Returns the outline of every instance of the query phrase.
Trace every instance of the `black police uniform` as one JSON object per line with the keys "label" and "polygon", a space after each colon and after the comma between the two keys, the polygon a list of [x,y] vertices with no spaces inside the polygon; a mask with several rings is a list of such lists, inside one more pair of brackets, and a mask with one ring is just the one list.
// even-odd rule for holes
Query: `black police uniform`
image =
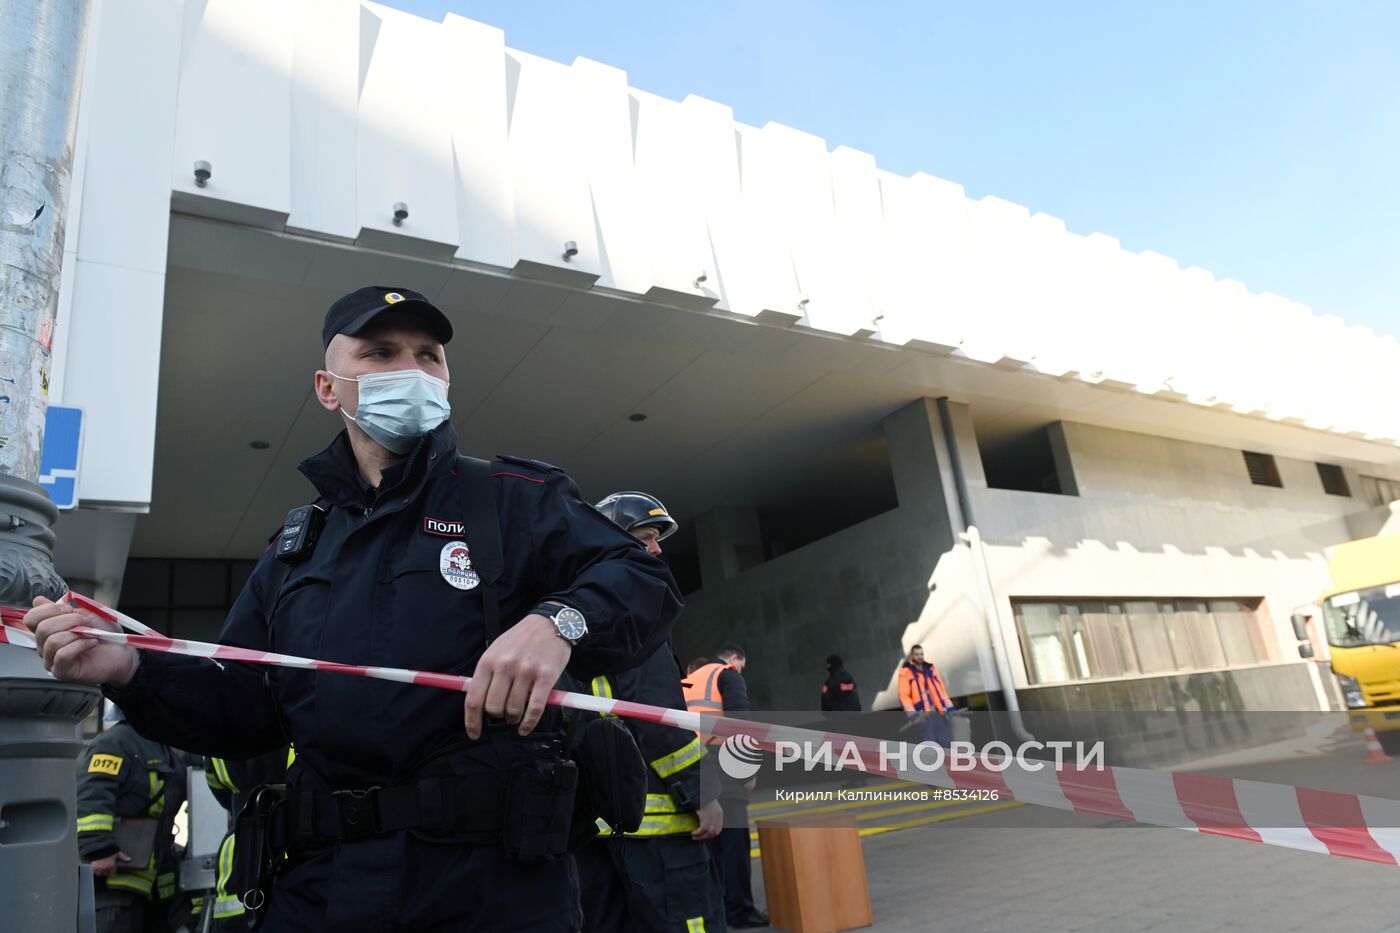
{"label": "black police uniform", "polygon": [[[647,721],[626,720],[647,765],[647,800],[642,823],[637,832],[614,836],[610,828],[575,854],[579,867],[585,933],[629,933],[633,931],[689,933],[721,933],[725,929],[723,896],[718,870],[710,859],[707,845],[690,837],[700,824],[695,811],[718,797],[719,783],[713,770],[705,767],[707,752],[696,733]],[[595,678],[587,688],[592,694],[675,709],[685,709],[678,667],[669,645],[661,647],[643,665],[623,673]]]}
{"label": "black police uniform", "polygon": [[185,759],[175,750],[141,736],[128,722],[118,722],[95,737],[88,745],[80,761],[77,788],[77,835],[79,852],[86,862],[102,859],[121,851],[117,834],[125,820],[150,820],[155,822],[154,842],[146,860],[126,863],[112,876],[94,879],[99,933],[130,933],[163,929],[168,907],[175,893],[176,850],[172,830],[174,817],[186,797]]}
{"label": "black police uniform", "polygon": [[[524,740],[502,722],[472,743],[463,729],[463,696],[454,692],[325,672],[259,668],[147,653],[129,686],[107,689],[141,731],[205,754],[246,759],[292,741],[298,756],[289,777],[296,828],[333,836],[299,850],[275,879],[264,931],[577,930],[577,885],[570,858],[527,863],[510,858],[500,842],[508,771],[557,758],[558,744],[541,730]],[[448,582],[447,555],[465,542],[457,460],[457,437],[446,421],[384,473],[377,490],[362,481],[346,434],[300,467],[331,507],[314,553],[292,569],[275,594],[267,589],[280,575],[271,552],[263,555],[225,623],[221,642],[324,660],[470,674],[485,649],[481,587],[460,590]],[[574,650],[569,669],[582,678],[639,663],[665,641],[682,600],[666,566],[579,498],[573,482],[557,469],[534,461],[501,458],[490,476],[502,539],[503,568],[497,587],[501,625],[510,626],[545,598],[577,608],[586,616],[590,632]],[[381,833],[385,812],[367,813],[362,791],[382,802],[381,786],[417,801],[425,815],[456,813],[456,820]],[[474,780],[470,794],[442,792]]]}

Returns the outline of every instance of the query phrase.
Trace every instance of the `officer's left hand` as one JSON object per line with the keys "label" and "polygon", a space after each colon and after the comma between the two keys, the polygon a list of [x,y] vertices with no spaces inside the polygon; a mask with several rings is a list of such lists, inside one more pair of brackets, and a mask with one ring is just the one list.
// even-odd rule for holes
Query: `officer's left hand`
{"label": "officer's left hand", "polygon": [[467,733],[474,741],[482,735],[483,715],[505,718],[508,722],[519,723],[519,734],[528,735],[538,723],[544,711],[548,696],[563,672],[572,652],[572,646],[559,635],[552,620],[542,615],[532,613],[507,630],[491,644],[477,664],[465,701],[465,724]]}

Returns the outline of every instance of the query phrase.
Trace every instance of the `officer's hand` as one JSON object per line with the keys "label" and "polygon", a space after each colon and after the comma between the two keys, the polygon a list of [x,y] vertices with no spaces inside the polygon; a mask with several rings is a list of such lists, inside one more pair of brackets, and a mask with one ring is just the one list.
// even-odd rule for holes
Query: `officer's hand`
{"label": "officer's hand", "polygon": [[44,667],[58,679],[93,684],[110,684],[122,687],[132,679],[139,664],[139,652],[130,646],[106,644],[68,630],[76,626],[82,626],[117,631],[120,627],[89,612],[65,604],[55,603],[43,597],[36,597],[31,610],[24,617],[23,623],[35,635]]}
{"label": "officer's hand", "polygon": [[131,860],[125,853],[120,851],[109,856],[91,862],[92,873],[96,877],[103,878],[108,877],[116,873],[117,862],[130,862]]}
{"label": "officer's hand", "polygon": [[723,811],[720,803],[717,799],[705,804],[696,811],[700,826],[692,832],[692,839],[699,841],[717,837],[723,827]]}
{"label": "officer's hand", "polygon": [[504,717],[508,722],[519,723],[519,734],[528,735],[538,723],[545,708],[548,696],[563,672],[572,652],[572,646],[559,635],[552,620],[543,615],[530,614],[506,631],[492,643],[478,663],[465,700],[465,722],[467,734],[474,740],[481,737],[483,716]]}

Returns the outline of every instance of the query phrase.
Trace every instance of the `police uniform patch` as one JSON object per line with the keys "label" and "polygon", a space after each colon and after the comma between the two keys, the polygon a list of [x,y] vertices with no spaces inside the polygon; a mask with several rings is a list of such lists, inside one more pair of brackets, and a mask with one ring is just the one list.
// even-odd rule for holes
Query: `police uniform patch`
{"label": "police uniform patch", "polygon": [[444,579],[452,586],[460,590],[471,590],[480,584],[480,578],[472,566],[468,545],[463,541],[453,541],[445,544],[440,553],[440,571]]}
{"label": "police uniform patch", "polygon": [[96,754],[91,757],[87,772],[92,773],[101,773],[118,777],[123,760],[121,756],[102,754]]}
{"label": "police uniform patch", "polygon": [[425,516],[422,530],[426,533],[439,536],[456,538],[462,536],[465,532],[465,523],[458,521],[452,521]]}

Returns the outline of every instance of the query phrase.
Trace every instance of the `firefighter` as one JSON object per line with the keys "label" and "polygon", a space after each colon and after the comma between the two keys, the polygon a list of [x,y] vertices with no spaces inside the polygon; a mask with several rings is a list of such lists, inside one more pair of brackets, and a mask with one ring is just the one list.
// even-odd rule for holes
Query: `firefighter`
{"label": "firefighter", "polygon": [[186,799],[185,756],[167,746],[142,737],[127,721],[119,706],[110,704],[103,719],[110,726],[89,742],[79,762],[77,793],[77,837],[80,856],[93,867],[98,933],[153,933],[164,930],[176,887],[177,852],[173,833],[174,816]]}
{"label": "firefighter", "polygon": [[[581,924],[576,876],[567,848],[578,766],[564,757],[558,710],[548,711],[547,698],[566,667],[583,679],[641,663],[666,641],[682,601],[667,566],[580,498],[572,479],[546,463],[508,456],[490,462],[462,457],[449,415],[447,345],[453,323],[423,295],[406,288],[367,286],[336,300],[323,319],[324,367],[313,374],[314,399],[343,429],[329,446],[300,465],[320,498],[291,511],[235,602],[218,639],[225,644],[343,663],[437,671],[474,678],[465,699],[450,691],[330,672],[224,663],[96,643],[69,630],[76,626],[115,627],[93,614],[38,598],[24,622],[36,635],[45,666],[59,678],[101,684],[144,733],[209,756],[248,759],[291,743],[298,749],[282,802],[267,798],[265,933],[499,930],[571,933]],[[233,392],[257,392],[265,359],[287,353],[278,346],[244,362],[248,384],[228,387]]]}
{"label": "firefighter", "polygon": [[[710,842],[712,858],[722,879],[727,926],[736,929],[767,926],[769,918],[754,905],[751,878],[752,864],[748,815],[748,795],[756,785],[755,777],[743,782],[721,775],[721,803],[725,816],[726,827]],[[716,654],[716,658],[698,666],[688,674],[682,684],[688,710],[719,715],[747,712],[751,709],[747,688],[742,673],[746,665],[746,654],[739,645],[725,644]]]}
{"label": "firefighter", "polygon": [[934,742],[947,748],[950,742],[949,714],[954,708],[942,678],[934,664],[925,660],[922,646],[917,644],[912,647],[908,658],[899,668],[898,689],[902,707],[909,715],[910,721],[920,724],[923,741]]}
{"label": "firefighter", "polygon": [[[242,761],[205,756],[206,780],[215,797],[232,817],[237,817],[249,799],[251,791],[260,786],[283,783],[296,754],[290,747]],[[220,844],[217,860],[212,929],[218,933],[230,933],[247,928],[246,909],[241,897],[254,881],[235,872],[236,837],[231,827]]]}
{"label": "firefighter", "polygon": [[[719,833],[723,820],[716,772],[704,767],[707,752],[698,737],[689,731],[637,720],[625,720],[648,764],[646,808],[640,830],[620,836],[603,824],[600,836],[577,852],[586,933],[633,931],[688,933],[725,930],[723,900],[718,874],[710,862],[706,841]],[[595,678],[588,687],[596,695],[678,709],[686,708],[676,663],[669,644],[660,648],[639,668]],[[654,557],[662,554],[661,542],[678,528],[660,500],[641,492],[620,492],[597,503],[598,510],[641,542]]]}

